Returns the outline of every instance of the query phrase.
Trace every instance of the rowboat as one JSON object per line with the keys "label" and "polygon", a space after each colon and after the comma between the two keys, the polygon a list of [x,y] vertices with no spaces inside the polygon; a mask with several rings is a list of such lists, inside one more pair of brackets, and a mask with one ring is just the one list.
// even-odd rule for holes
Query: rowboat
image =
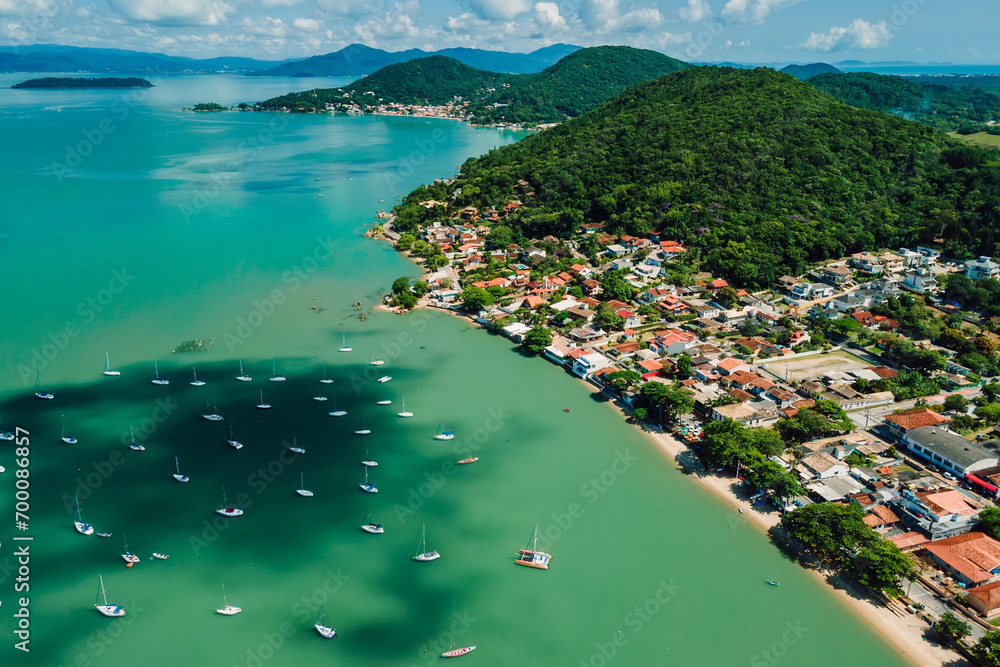
{"label": "rowboat", "polygon": [[467,646],[469,647],[464,647],[447,651],[442,653],[442,657],[457,657],[469,653],[473,651],[478,647],[475,646]]}

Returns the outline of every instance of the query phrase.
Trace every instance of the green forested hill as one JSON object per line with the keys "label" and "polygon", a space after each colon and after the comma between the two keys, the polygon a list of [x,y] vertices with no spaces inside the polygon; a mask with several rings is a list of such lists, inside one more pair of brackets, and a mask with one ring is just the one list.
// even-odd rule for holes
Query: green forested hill
{"label": "green forested hill", "polygon": [[602,46],[582,49],[563,58],[554,65],[537,74],[520,78],[509,87],[495,92],[472,106],[470,110],[477,122],[490,123],[502,121],[518,123],[536,123],[553,122],[580,115],[623,91],[630,86],[691,65],[657,52],[624,46]]}
{"label": "green forested hill", "polygon": [[440,209],[425,209],[417,203],[427,199],[447,200],[460,188],[452,206],[500,206],[514,196],[526,203],[517,222],[529,236],[571,235],[583,221],[603,221],[611,231],[643,234],[655,228],[687,244],[708,268],[745,286],[768,286],[784,273],[799,274],[812,262],[853,252],[944,238],[947,254],[960,257],[992,252],[1000,224],[1000,168],[982,150],[959,145],[933,129],[883,113],[847,106],[806,83],[775,71],[701,67],[682,70],[633,87],[590,112],[550,130],[466,162],[456,181],[435,183],[412,192],[395,210],[401,229],[429,221]]}

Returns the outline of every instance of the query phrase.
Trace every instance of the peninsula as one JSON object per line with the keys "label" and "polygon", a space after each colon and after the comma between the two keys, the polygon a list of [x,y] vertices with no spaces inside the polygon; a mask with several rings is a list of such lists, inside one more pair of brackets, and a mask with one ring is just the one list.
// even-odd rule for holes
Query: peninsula
{"label": "peninsula", "polygon": [[68,77],[42,77],[21,82],[13,85],[11,89],[62,89],[85,88],[150,88],[154,85],[145,79],[134,77],[121,78],[117,77],[98,77],[90,78]]}

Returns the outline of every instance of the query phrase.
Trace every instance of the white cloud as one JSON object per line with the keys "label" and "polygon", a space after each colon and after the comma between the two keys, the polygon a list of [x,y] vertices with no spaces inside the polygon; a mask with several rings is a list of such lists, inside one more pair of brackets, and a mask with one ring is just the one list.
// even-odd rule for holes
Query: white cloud
{"label": "white cloud", "polygon": [[315,19],[307,18],[295,18],[292,25],[299,30],[308,31],[317,31],[319,28],[319,24]]}
{"label": "white cloud", "polygon": [[266,8],[272,8],[280,6],[292,6],[301,1],[299,0],[258,0],[260,5]]}
{"label": "white cloud", "polygon": [[502,19],[511,19],[518,15],[529,11],[531,8],[530,0],[468,0],[468,4],[475,13],[484,18],[493,20]]}
{"label": "white cloud", "polygon": [[688,0],[688,6],[685,8],[681,8],[679,12],[682,19],[694,23],[699,22],[712,15],[710,6],[707,0]]}
{"label": "white cloud", "polygon": [[123,15],[131,19],[162,25],[218,25],[226,21],[227,17],[235,11],[234,7],[221,0],[108,0],[109,6]]}
{"label": "white cloud", "polygon": [[544,26],[554,29],[561,29],[566,27],[566,21],[560,14],[559,6],[553,2],[537,2],[534,7],[537,22]]}
{"label": "white cloud", "polygon": [[872,24],[861,19],[857,19],[847,27],[832,27],[828,33],[813,33],[798,47],[822,52],[839,51],[850,49],[872,49],[886,47],[894,36],[885,21]]}
{"label": "white cloud", "polygon": [[728,0],[722,11],[722,17],[729,22],[740,23],[760,23],[773,12],[798,3],[805,0]]}
{"label": "white cloud", "polygon": [[679,47],[692,41],[692,32],[677,34],[668,32],[663,32],[652,40],[655,45],[667,49],[674,47]]}
{"label": "white cloud", "polygon": [[51,0],[0,0],[0,16],[30,16],[34,17],[40,15],[50,19],[57,12],[59,8],[57,4]]}
{"label": "white cloud", "polygon": [[632,32],[644,30],[660,23],[660,16],[659,11],[655,8],[638,8],[628,13],[621,17],[615,22],[613,27]]}
{"label": "white cloud", "polygon": [[618,0],[584,0],[580,7],[578,15],[581,21],[596,34],[610,33],[619,30],[627,32],[636,32],[653,27],[661,22],[661,16],[658,9],[654,7],[637,7],[624,14],[620,13]]}

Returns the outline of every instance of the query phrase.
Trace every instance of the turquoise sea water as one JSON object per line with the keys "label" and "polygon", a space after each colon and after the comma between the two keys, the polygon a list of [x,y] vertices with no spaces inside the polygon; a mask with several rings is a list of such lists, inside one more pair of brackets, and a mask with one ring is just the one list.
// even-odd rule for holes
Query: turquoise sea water
{"label": "turquoise sea water", "polygon": [[[424,665],[452,646],[479,645],[466,664],[627,665],[848,664],[898,665],[898,660],[807,573],[788,561],[755,530],[687,479],[580,383],[548,363],[519,356],[507,341],[439,313],[398,316],[370,311],[383,288],[415,267],[383,244],[360,237],[375,212],[420,183],[454,174],[462,160],[521,137],[441,120],[183,112],[179,108],[201,101],[239,102],[330,83],[200,76],[164,78],[140,100],[118,92],[0,91],[0,120],[7,133],[0,166],[0,265],[4,279],[0,344],[0,429],[30,432],[29,530],[15,529],[15,447],[0,443],[0,650],[2,664]],[[15,650],[14,535],[30,536],[30,655]],[[553,565],[547,573],[518,567],[512,561],[536,525]],[[124,619],[104,619],[91,608],[101,573],[111,600],[126,605]],[[86,519],[113,538],[79,536],[72,528],[72,495],[79,494]],[[429,547],[443,556],[432,564],[411,561],[424,524]],[[228,521],[214,513],[223,489],[246,515]],[[181,340],[215,337],[210,352],[172,354]],[[324,641],[311,628],[319,605],[340,636]],[[379,460],[369,476],[380,492],[362,493],[364,457]],[[128,569],[119,555],[123,533],[141,562]],[[369,508],[385,535],[366,535],[358,527]],[[219,617],[223,582],[239,616]],[[32,396],[36,368],[53,401]],[[191,481],[180,485],[171,477],[175,455]],[[200,419],[207,403],[226,417],[222,424]],[[238,451],[225,444],[229,424],[246,447]],[[122,377],[101,376],[106,351]],[[152,386],[154,359],[170,386]],[[128,450],[130,425],[147,451]],[[72,447],[59,441],[63,424],[80,442]],[[438,428],[457,431],[453,442],[432,439]],[[314,498],[296,496],[301,473]],[[253,382],[235,382],[240,359]],[[272,359],[288,382],[271,383]],[[318,384],[324,362],[334,385]],[[293,434],[305,455],[287,453]],[[206,387],[191,387],[193,364]],[[349,415],[330,418],[334,400]],[[257,410],[261,390],[273,410]],[[480,456],[475,465],[455,466],[466,456]],[[353,352],[338,353],[345,336]]]}

